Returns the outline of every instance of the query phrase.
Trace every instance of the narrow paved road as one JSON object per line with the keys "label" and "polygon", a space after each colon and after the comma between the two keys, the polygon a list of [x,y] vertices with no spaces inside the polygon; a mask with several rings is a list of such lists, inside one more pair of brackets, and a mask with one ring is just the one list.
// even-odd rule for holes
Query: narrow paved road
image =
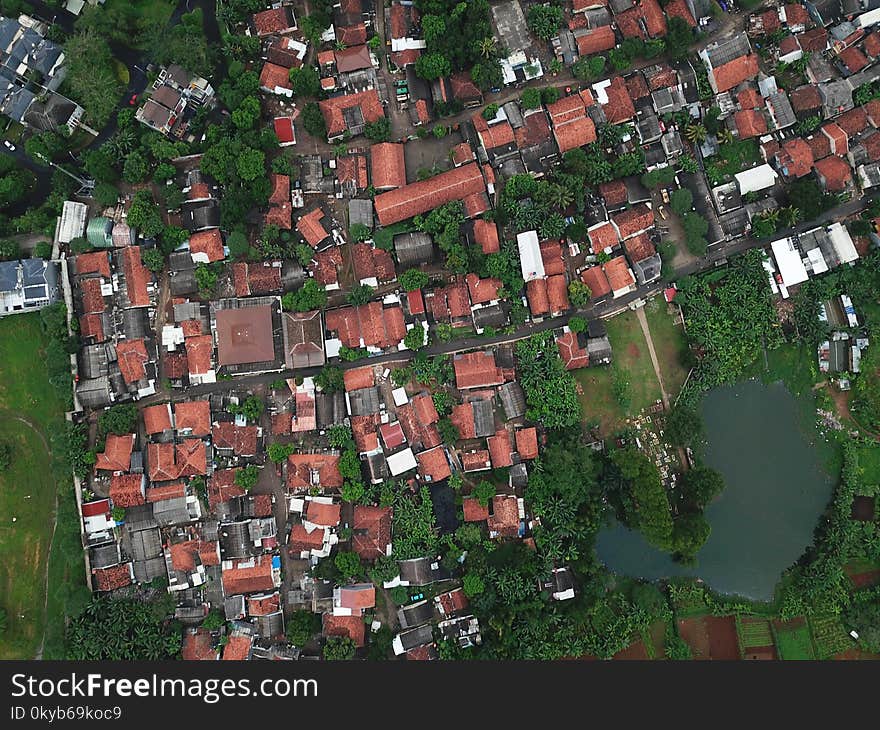
{"label": "narrow paved road", "polygon": [[669,401],[667,393],[665,389],[658,359],[655,350],[652,337],[646,316],[644,311],[644,307],[639,307],[636,311],[636,315],[640,325],[647,344],[651,360],[660,388],[664,410],[669,411]]}

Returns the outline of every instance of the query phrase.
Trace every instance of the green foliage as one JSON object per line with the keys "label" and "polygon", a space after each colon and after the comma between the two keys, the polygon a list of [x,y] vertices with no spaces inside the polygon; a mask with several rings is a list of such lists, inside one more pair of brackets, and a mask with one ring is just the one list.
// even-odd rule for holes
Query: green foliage
{"label": "green foliage", "polygon": [[495,485],[490,482],[482,479],[473,490],[472,495],[483,507],[487,507],[492,499],[496,494],[496,490]]}
{"label": "green foliage", "polygon": [[294,96],[300,98],[313,98],[318,97],[321,93],[321,84],[320,75],[314,66],[306,65],[299,68],[291,68],[289,72],[289,76],[293,89]]}
{"label": "green foliage", "polygon": [[160,273],[164,268],[165,262],[165,258],[160,250],[153,248],[151,249],[142,249],[141,253],[142,263],[147,269],[153,273]]}
{"label": "green foliage", "polygon": [[670,504],[656,467],[648,457],[631,447],[614,451],[611,458],[623,477],[629,482],[632,499],[631,503],[633,512],[627,515],[627,520],[630,525],[640,530],[648,542],[661,549],[668,550],[672,548],[673,522]]}
{"label": "green foliage", "polygon": [[347,302],[352,305],[363,305],[369,303],[375,293],[375,289],[371,286],[366,284],[360,284],[349,291],[346,297]]}
{"label": "green foliage", "polygon": [[697,466],[682,474],[680,496],[681,501],[700,511],[721,494],[725,485],[721,474],[707,466]]}
{"label": "green foliage", "polygon": [[79,617],[73,619],[66,629],[67,659],[80,661],[87,660],[156,660],[174,658],[179,651],[181,642],[180,632],[167,633],[163,627],[163,620],[173,609],[173,604],[165,600],[147,601],[125,598],[95,597]]}
{"label": "green foliage", "polygon": [[465,574],[462,580],[462,586],[465,596],[470,599],[482,594],[485,590],[485,583],[479,575],[473,574]]}
{"label": "green foliage", "polygon": [[270,460],[276,463],[282,463],[286,461],[288,457],[295,452],[295,446],[292,444],[284,444],[276,442],[269,445],[267,449],[267,453]]}
{"label": "green foliage", "polygon": [[344,387],[343,372],[341,368],[331,365],[326,365],[316,377],[315,380],[316,386],[326,393],[333,393],[342,391]]}
{"label": "green foliage", "polygon": [[356,648],[353,640],[347,636],[331,636],[326,639],[322,653],[324,660],[333,661],[341,660],[342,661],[354,659]]}
{"label": "green foliage", "polygon": [[68,88],[70,96],[81,104],[85,110],[86,122],[99,129],[105,125],[116,108],[121,92],[121,86],[116,76],[111,50],[105,38],[94,29],[89,28],[74,34],[64,45],[66,74],[65,84]]}
{"label": "green foliage", "polygon": [[418,322],[414,327],[407,331],[403,341],[404,345],[411,350],[415,351],[420,349],[426,345],[426,333],[423,327]]}
{"label": "green foliage", "polygon": [[301,289],[295,292],[289,292],[282,297],[282,305],[285,310],[289,311],[306,312],[321,309],[326,306],[327,300],[327,294],[325,289],[317,283],[318,282],[310,277],[304,284]]}
{"label": "green foliage", "polygon": [[[589,305],[592,294],[589,286],[578,280],[573,280],[568,287],[568,293],[571,304],[577,308],[582,308]],[[572,328],[573,331],[583,331],[581,330],[575,330]],[[571,328],[571,321],[569,324]]]}
{"label": "green foliage", "polygon": [[666,436],[673,445],[680,446],[693,446],[703,437],[703,421],[698,411],[688,403],[681,403],[674,407],[667,418],[665,432]]}
{"label": "green foliage", "polygon": [[690,45],[693,40],[693,33],[688,23],[681,18],[677,17],[670,17],[667,24],[666,46],[668,53],[673,60],[682,60],[687,57]]}
{"label": "green foliage", "polygon": [[363,573],[363,568],[360,558],[357,553],[341,551],[337,553],[334,559],[334,563],[342,576],[345,580],[349,580],[360,577]]}
{"label": "green foliage", "polygon": [[706,219],[689,210],[681,216],[682,225],[685,233],[685,243],[687,248],[693,255],[700,256],[704,256],[706,252],[708,245],[704,237],[708,231],[708,223]]}
{"label": "green foliage", "polygon": [[405,291],[414,291],[422,288],[428,284],[429,280],[428,274],[420,269],[409,269],[401,274],[398,278],[399,283]]}
{"label": "green foliage", "polygon": [[256,485],[259,477],[259,469],[255,464],[250,464],[241,468],[236,472],[234,482],[238,486],[247,492]]}
{"label": "green foliage", "polygon": [[440,419],[437,426],[440,437],[443,443],[449,444],[453,444],[461,437],[457,426],[447,417],[445,417]]}
{"label": "green foliage", "polygon": [[434,382],[441,383],[448,383],[453,381],[454,375],[453,369],[450,361],[449,356],[437,356],[432,358],[420,352],[415,355],[412,360],[413,374],[416,380],[423,385],[430,385]]}
{"label": "green foliage", "polygon": [[534,109],[540,107],[542,104],[542,99],[541,90],[536,87],[529,87],[524,89],[520,99],[520,102],[524,109]]}
{"label": "green foliage", "polygon": [[641,179],[642,183],[647,187],[653,189],[660,187],[669,185],[673,182],[675,175],[675,170],[672,166],[667,166],[644,173]]}
{"label": "green foliage", "polygon": [[287,619],[285,623],[286,627],[286,637],[289,643],[298,647],[303,647],[314,635],[320,631],[320,619],[318,615],[309,610],[302,609],[294,611]]}
{"label": "green foliage", "polygon": [[439,543],[438,535],[434,520],[432,502],[428,488],[423,486],[417,494],[402,490],[395,499],[392,521],[392,531],[394,556],[398,561],[436,554]]}
{"label": "green foliage", "polygon": [[681,188],[674,191],[670,197],[670,206],[674,212],[679,215],[683,215],[691,211],[693,204],[693,196],[691,192],[688,188]]}
{"label": "green foliage", "polygon": [[327,135],[327,129],[325,120],[317,103],[313,102],[309,102],[303,108],[302,115],[303,125],[305,129],[311,136],[322,139],[326,139]]}
{"label": "green foliage", "polygon": [[527,21],[529,29],[539,38],[543,40],[549,40],[554,36],[562,25],[563,21],[563,13],[560,7],[552,5],[534,5],[530,7],[527,16]]}
{"label": "green foliage", "polygon": [[570,330],[575,333],[578,333],[586,331],[588,325],[587,320],[582,317],[578,316],[572,316],[569,320],[568,325]]}
{"label": "green foliage", "polygon": [[574,377],[564,367],[553,337],[548,333],[540,333],[518,342],[516,348],[517,368],[528,406],[526,417],[530,420],[541,422],[548,428],[556,428],[572,426],[580,421],[580,403],[576,395]]}
{"label": "green foliage", "polygon": [[497,103],[491,103],[485,107],[481,113],[482,117],[487,120],[492,120],[497,114],[500,107]]}
{"label": "green foliage", "polygon": [[127,222],[143,236],[147,238],[155,237],[165,229],[162,221],[159,209],[148,190],[139,190],[134,195],[127,216]]}
{"label": "green foliage", "polygon": [[444,56],[439,53],[433,53],[429,52],[420,56],[415,65],[415,71],[418,76],[429,81],[448,76],[451,72],[452,68],[449,60]]}
{"label": "green foliage", "polygon": [[583,82],[591,81],[601,76],[605,69],[606,61],[605,56],[595,55],[597,56],[583,57],[579,58],[571,67],[572,74],[579,80]]}
{"label": "green foliage", "polygon": [[367,241],[372,237],[372,233],[368,226],[360,223],[355,223],[350,227],[349,232],[353,240],[359,242]]}
{"label": "green foliage", "polygon": [[0,443],[0,473],[8,470],[12,463],[13,455],[14,454],[12,445],[9,443],[4,441]]}
{"label": "green foliage", "polygon": [[111,433],[120,436],[136,432],[138,416],[138,408],[133,404],[117,404],[108,408],[101,413],[98,419],[99,432],[102,436]]}

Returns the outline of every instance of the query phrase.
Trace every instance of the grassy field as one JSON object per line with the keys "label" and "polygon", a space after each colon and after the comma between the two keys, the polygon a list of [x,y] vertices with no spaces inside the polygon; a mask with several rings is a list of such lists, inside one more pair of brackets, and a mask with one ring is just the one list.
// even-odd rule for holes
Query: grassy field
{"label": "grassy field", "polygon": [[838,616],[830,615],[821,617],[809,617],[809,626],[819,659],[827,659],[835,654],[842,653],[855,647],[856,643],[844,628]]}
{"label": "grassy field", "polygon": [[[598,423],[603,434],[607,436],[621,429],[626,418],[635,415],[655,403],[661,396],[660,386],[653,368],[647,344],[635,312],[627,311],[605,321],[613,351],[613,365],[586,368],[575,371],[575,376],[583,391],[580,397],[586,424]],[[686,345],[682,329],[674,325],[663,301],[658,297],[647,304],[645,310],[665,387],[671,399],[675,397],[687,375],[687,370],[681,365],[681,354]],[[613,371],[616,367],[629,381],[629,408],[624,407],[615,396]]]}
{"label": "grassy field", "polygon": [[[0,423],[0,438],[14,445],[14,459],[11,468],[0,476],[0,597],[0,601],[8,614],[8,629],[0,639],[0,659],[32,658],[42,639],[45,621],[44,617],[46,569],[53,529],[56,493],[54,448],[47,448],[51,435],[63,433],[63,407],[48,382],[41,351],[45,341],[38,314],[9,317],[0,320],[0,409],[4,416]],[[20,422],[17,418],[25,418],[31,425]]]}
{"label": "grassy field", "polygon": [[880,484],[880,447],[875,446],[858,448],[858,461],[859,465],[864,471],[864,475],[865,483],[872,485]]}
{"label": "grassy field", "polygon": [[737,618],[737,628],[741,644],[744,649],[755,647],[761,647],[773,645],[773,639],[769,620],[749,617],[749,618]]}
{"label": "grassy field", "polygon": [[645,313],[649,326],[665,389],[672,403],[687,378],[688,370],[682,363],[683,356],[687,349],[687,343],[683,327],[675,324],[667,309],[667,305],[661,297],[655,297],[645,305]]}
{"label": "grassy field", "polygon": [[809,629],[805,622],[801,618],[800,625],[791,625],[783,627],[777,624],[776,633],[776,644],[780,659],[787,660],[813,660],[817,658],[812,642]]}

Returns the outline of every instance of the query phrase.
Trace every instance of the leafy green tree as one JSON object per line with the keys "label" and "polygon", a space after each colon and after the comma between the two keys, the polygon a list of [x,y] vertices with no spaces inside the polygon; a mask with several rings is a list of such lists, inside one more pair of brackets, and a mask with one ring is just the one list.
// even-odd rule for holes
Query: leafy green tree
{"label": "leafy green tree", "polygon": [[21,250],[19,245],[16,241],[10,240],[2,240],[0,243],[0,260],[6,261],[19,259],[21,255]]}
{"label": "leafy green tree", "polygon": [[285,310],[290,311],[304,312],[322,309],[327,304],[327,295],[326,290],[317,283],[318,282],[311,278],[306,281],[301,289],[296,292],[289,292],[282,297],[282,305]]}
{"label": "leafy green tree", "polygon": [[134,195],[127,216],[127,223],[134,228],[143,236],[147,238],[155,237],[165,228],[161,218],[159,210],[149,190],[139,190]]}
{"label": "leafy green tree", "polygon": [[324,392],[331,393],[342,391],[344,387],[343,372],[341,368],[331,365],[326,365],[316,377],[315,380],[316,385]]}
{"label": "leafy green tree", "polygon": [[[572,305],[577,308],[585,307],[589,305],[592,295],[589,286],[580,281],[575,280],[570,283],[568,287],[569,298]],[[571,327],[571,320],[568,325]]]}
{"label": "leafy green tree", "polygon": [[674,407],[667,418],[665,433],[670,442],[677,446],[692,446],[703,437],[703,423],[699,413],[693,407],[686,403],[680,403]]}
{"label": "leafy green tree", "polygon": [[580,404],[577,398],[574,380],[570,372],[565,370],[553,337],[546,333],[539,333],[517,343],[515,350],[520,383],[525,393],[528,408],[527,419],[542,422],[547,428],[556,428],[572,426],[580,421]]}
{"label": "leafy green tree", "polygon": [[553,86],[549,86],[542,89],[541,96],[543,104],[548,105],[555,103],[560,98],[560,93],[558,88]]}
{"label": "leafy green tree", "polygon": [[35,245],[33,253],[34,257],[46,260],[50,259],[52,254],[52,244],[42,241]]}
{"label": "leafy green tree", "polygon": [[463,591],[466,597],[470,599],[474,598],[484,593],[486,587],[484,581],[479,575],[469,573],[464,575],[462,582]]}
{"label": "leafy green tree", "polygon": [[269,459],[275,463],[282,463],[286,461],[288,457],[295,452],[295,446],[292,444],[284,444],[277,442],[268,445],[267,452]]}
{"label": "leafy green tree", "polygon": [[486,106],[481,113],[481,115],[484,119],[489,120],[494,119],[497,114],[500,107],[497,103],[493,103]]}
{"label": "leafy green tree", "polygon": [[449,76],[452,70],[450,62],[446,57],[438,53],[424,53],[417,61],[415,65],[415,71],[418,76],[429,81],[442,77]]}
{"label": "leafy green tree", "polygon": [[372,236],[372,232],[368,226],[360,223],[355,223],[350,227],[349,232],[353,240],[360,242],[369,240]]}
{"label": "leafy green tree", "polygon": [[527,21],[529,29],[539,38],[543,40],[548,40],[555,36],[558,31],[561,27],[563,22],[563,13],[560,7],[553,5],[534,5],[530,7],[527,16]]}
{"label": "leafy green tree", "polygon": [[711,532],[711,528],[704,516],[699,513],[688,513],[679,516],[675,519],[672,540],[676,559],[685,562],[692,562],[700,548],[704,545]]}
{"label": "leafy green tree", "polygon": [[481,480],[474,489],[472,495],[483,507],[487,507],[492,499],[496,494],[496,490],[495,485],[490,482],[485,480]]}
{"label": "leafy green tree", "polygon": [[425,346],[426,342],[425,332],[423,328],[417,323],[414,327],[407,331],[403,341],[404,345],[409,349],[415,351],[420,349]]}
{"label": "leafy green tree", "polygon": [[670,197],[670,206],[676,214],[682,215],[692,210],[693,202],[693,196],[691,192],[688,188],[682,188],[674,191]]}
{"label": "leafy green tree", "polygon": [[133,404],[117,404],[108,408],[101,413],[98,419],[99,430],[101,434],[105,435],[110,433],[121,436],[135,432],[137,426],[138,414],[137,407]]}
{"label": "leafy green tree", "polygon": [[13,455],[13,450],[11,444],[3,440],[0,444],[0,472],[8,470],[12,463]]}
{"label": "leafy green tree", "polygon": [[693,33],[690,27],[686,21],[679,17],[670,17],[667,24],[666,48],[670,56],[673,60],[683,60],[688,54],[690,45],[693,39]]}
{"label": "leafy green tree", "polygon": [[366,123],[364,130],[364,135],[369,139],[379,142],[387,141],[391,133],[391,121],[384,116],[374,122]]}
{"label": "leafy green tree", "polygon": [[656,467],[647,456],[637,451],[632,446],[615,451],[611,458],[623,477],[629,482],[632,498],[632,514],[628,515],[628,520],[642,532],[647,541],[661,549],[670,550],[673,546],[673,521],[669,501]]}
{"label": "leafy green tree", "polygon": [[241,468],[236,472],[234,481],[236,485],[240,487],[247,492],[255,485],[259,477],[259,469],[256,465],[250,464]]}
{"label": "leafy green tree", "polygon": [[304,646],[312,637],[320,631],[319,616],[308,610],[303,609],[294,611],[286,621],[286,637],[289,643],[295,646],[300,647]]}
{"label": "leafy green tree", "polygon": [[520,99],[521,106],[526,109],[532,109],[539,108],[542,104],[542,99],[541,90],[535,87],[529,87],[524,89]]}
{"label": "leafy green tree", "polygon": [[312,66],[306,65],[300,68],[292,68],[289,72],[289,76],[293,89],[294,96],[298,98],[313,98],[318,97],[321,93],[321,83],[320,76],[316,68]]}
{"label": "leafy green tree", "polygon": [[723,478],[720,473],[708,467],[698,466],[687,471],[683,476],[681,482],[681,488],[682,498],[688,503],[701,510],[721,494],[725,486]]}
{"label": "leafy green tree", "polygon": [[356,650],[356,646],[351,638],[347,636],[331,636],[326,639],[323,649],[323,659],[330,661],[340,661],[350,660],[354,658]]}
{"label": "leafy green tree", "polygon": [[363,568],[360,558],[357,553],[341,551],[335,556],[334,561],[336,567],[345,580],[349,580],[360,577],[363,573]]}
{"label": "leafy green tree", "polygon": [[153,248],[149,249],[142,249],[141,255],[142,263],[147,269],[153,273],[160,273],[164,268],[165,262],[165,258],[160,250]]}
{"label": "leafy green tree", "polygon": [[705,255],[707,248],[707,243],[704,237],[708,230],[708,223],[703,217],[691,212],[687,212],[681,217],[683,227],[685,234],[685,242],[688,249],[692,254],[699,256]]}
{"label": "leafy green tree", "polygon": [[327,129],[325,120],[317,103],[313,102],[309,102],[303,107],[302,116],[303,124],[305,129],[311,136],[323,139],[327,139]]}
{"label": "leafy green tree", "polygon": [[569,320],[568,324],[569,328],[572,332],[577,333],[583,332],[587,330],[588,323],[583,317],[577,316],[572,316]]}
{"label": "leafy green tree", "polygon": [[409,269],[403,273],[398,277],[398,281],[405,291],[413,291],[418,290],[426,286],[429,281],[428,275],[420,269]]}
{"label": "leafy green tree", "polygon": [[371,286],[366,284],[362,284],[350,290],[346,297],[347,302],[352,305],[363,305],[369,303],[375,294],[375,289]]}
{"label": "leafy green tree", "polygon": [[440,418],[440,420],[437,425],[439,434],[443,443],[452,444],[456,442],[460,437],[459,429],[448,417]]}

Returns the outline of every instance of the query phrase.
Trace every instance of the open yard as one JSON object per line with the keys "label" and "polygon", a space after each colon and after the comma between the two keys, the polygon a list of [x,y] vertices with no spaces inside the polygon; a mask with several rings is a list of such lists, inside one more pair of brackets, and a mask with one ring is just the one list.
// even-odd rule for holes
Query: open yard
{"label": "open yard", "polygon": [[[581,399],[585,424],[598,423],[603,436],[612,435],[622,428],[627,417],[636,415],[661,398],[660,386],[653,367],[646,341],[635,312],[627,311],[605,321],[613,351],[613,365],[585,368],[575,371],[575,376],[582,389]],[[677,394],[688,372],[681,364],[681,355],[685,345],[684,333],[668,313],[664,301],[657,296],[647,304],[645,310],[665,387],[671,399]],[[615,391],[615,370],[618,378],[626,380],[625,396],[620,399]]]}
{"label": "open yard", "polygon": [[735,660],[740,658],[739,648],[735,620],[733,616],[720,617],[712,616],[683,619],[678,620],[678,629],[680,637],[689,645],[694,659]]}
{"label": "open yard", "polygon": [[797,618],[786,622],[780,621],[774,621],[777,648],[780,660],[813,660],[817,658],[808,627],[804,618]]}
{"label": "open yard", "polygon": [[50,436],[63,431],[63,409],[48,381],[41,350],[45,342],[38,314],[7,317],[0,321],[0,430],[0,439],[10,444],[14,452],[11,468],[0,476],[0,604],[8,614],[8,629],[0,638],[0,659],[32,658],[40,645],[45,623],[46,571],[55,520],[56,492]]}

